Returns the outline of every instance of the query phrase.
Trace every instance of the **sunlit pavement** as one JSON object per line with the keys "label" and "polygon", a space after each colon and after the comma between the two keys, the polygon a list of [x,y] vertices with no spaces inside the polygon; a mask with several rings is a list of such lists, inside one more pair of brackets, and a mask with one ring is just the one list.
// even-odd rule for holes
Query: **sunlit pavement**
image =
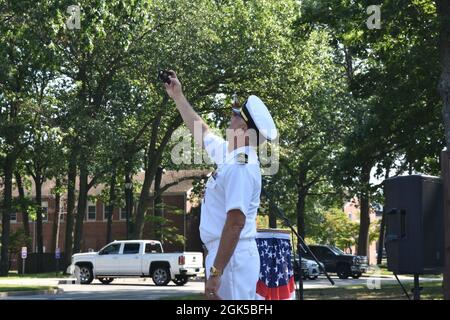
{"label": "sunlit pavement", "polygon": [[[65,292],[53,295],[36,295],[7,297],[2,299],[9,299],[16,300],[20,299],[33,300],[112,300],[155,300],[164,297],[171,297],[202,293],[204,289],[204,283],[201,281],[192,281],[183,286],[177,286],[172,283],[163,287],[155,286],[151,279],[135,279],[116,279],[110,284],[104,285],[95,279],[90,285],[70,284],[60,284],[57,286]],[[58,282],[48,278],[48,286]],[[40,285],[47,285],[41,281]],[[0,283],[4,283],[2,280]]]}

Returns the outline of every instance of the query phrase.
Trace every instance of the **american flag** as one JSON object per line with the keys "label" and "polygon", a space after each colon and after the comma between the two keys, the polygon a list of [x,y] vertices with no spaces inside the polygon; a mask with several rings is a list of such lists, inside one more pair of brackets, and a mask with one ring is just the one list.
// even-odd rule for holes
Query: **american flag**
{"label": "american flag", "polygon": [[259,280],[257,284],[257,294],[266,300],[276,300],[291,299],[295,288],[292,260],[292,248],[290,243],[290,239],[288,234],[281,233],[259,232],[256,239],[257,244],[260,257],[260,269]]}

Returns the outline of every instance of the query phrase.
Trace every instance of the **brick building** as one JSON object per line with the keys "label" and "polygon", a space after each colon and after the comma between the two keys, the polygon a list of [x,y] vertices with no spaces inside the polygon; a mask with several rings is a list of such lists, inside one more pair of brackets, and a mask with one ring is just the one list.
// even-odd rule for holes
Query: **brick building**
{"label": "brick building", "polygon": [[[205,175],[206,171],[192,170],[184,171],[166,171],[162,177],[161,187],[172,184],[162,195],[161,199],[163,204],[162,216],[170,221],[165,227],[176,228],[176,234],[183,235],[186,240],[184,243],[162,243],[166,252],[183,251],[202,251],[198,228],[199,224],[199,209],[195,202],[190,198],[193,186],[193,179],[187,179],[188,177]],[[106,245],[107,221],[108,207],[98,197],[107,186],[99,185],[89,190],[88,199],[96,199],[88,202],[83,227],[81,246],[81,251],[86,252],[90,250],[96,251]],[[42,188],[43,230],[44,252],[54,252],[54,247],[59,247],[63,251],[64,247],[66,228],[66,208],[67,194],[62,195],[60,220],[58,225],[55,210],[55,196],[50,193],[55,184],[55,181],[46,181]],[[125,208],[113,208],[112,239],[117,240],[126,239],[126,213]],[[23,220],[21,212],[13,212],[11,216],[11,233],[23,228]],[[32,241],[32,252],[36,252],[36,223],[30,220],[30,230]],[[147,222],[144,229],[144,239],[151,239],[153,234],[152,225]],[[133,177],[133,183],[142,185],[144,178],[144,173],[142,172]],[[151,196],[147,215],[154,215],[154,202]],[[28,197],[33,198],[35,194],[35,187],[33,182],[32,187],[27,193]],[[134,194],[135,203],[133,213],[134,217],[139,194]],[[16,257],[12,257],[12,268],[16,266]],[[14,189],[14,197],[18,197],[17,189]],[[55,243],[56,234],[59,234],[57,243]],[[149,194],[153,195],[153,184]]]}

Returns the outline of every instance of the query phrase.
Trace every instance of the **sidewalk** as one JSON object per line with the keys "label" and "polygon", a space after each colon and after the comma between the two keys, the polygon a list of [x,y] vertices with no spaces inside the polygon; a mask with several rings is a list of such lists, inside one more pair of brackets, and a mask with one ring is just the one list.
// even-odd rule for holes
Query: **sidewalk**
{"label": "sidewalk", "polygon": [[66,283],[67,280],[77,280],[74,278],[18,278],[12,279],[4,278],[0,278],[0,285],[3,284],[11,284],[27,286],[57,286],[61,282]]}
{"label": "sidewalk", "polygon": [[25,296],[42,295],[50,295],[59,294],[64,292],[64,290],[60,288],[57,289],[41,290],[17,291],[0,292],[0,298],[3,298],[15,296],[22,296],[27,297]]}

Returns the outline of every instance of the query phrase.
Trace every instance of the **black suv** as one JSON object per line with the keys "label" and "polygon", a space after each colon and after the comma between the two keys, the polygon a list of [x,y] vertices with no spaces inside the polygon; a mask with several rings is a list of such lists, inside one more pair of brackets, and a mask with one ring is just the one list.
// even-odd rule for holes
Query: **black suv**
{"label": "black suv", "polygon": [[[366,256],[357,256],[344,253],[343,251],[333,246],[321,245],[310,245],[309,247],[318,260],[323,263],[327,272],[336,273],[340,279],[346,279],[350,276],[356,279],[366,272],[368,268]],[[312,259],[309,253],[303,256],[308,259]]]}

